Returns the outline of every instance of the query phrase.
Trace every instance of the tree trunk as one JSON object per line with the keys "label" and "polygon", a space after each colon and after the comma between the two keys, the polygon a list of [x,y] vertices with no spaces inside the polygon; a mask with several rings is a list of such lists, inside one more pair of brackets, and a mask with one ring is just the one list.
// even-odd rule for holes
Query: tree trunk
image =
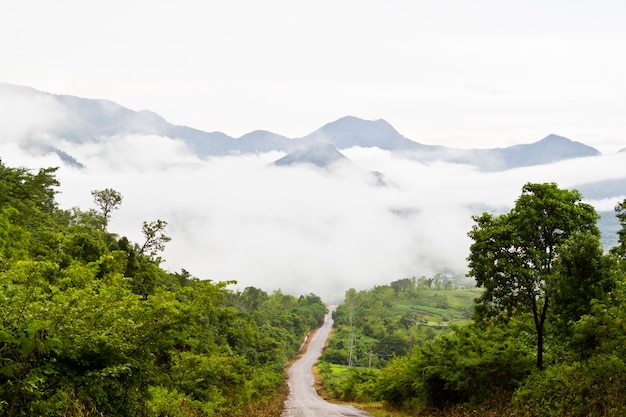
{"label": "tree trunk", "polygon": [[537,358],[536,365],[539,370],[543,370],[543,326],[542,324],[541,329],[537,329],[537,337],[538,335],[537,344]]}
{"label": "tree trunk", "polygon": [[537,329],[537,369],[542,370],[543,368],[543,330],[545,326],[546,318],[548,311],[548,297],[547,297],[541,308],[541,315],[538,321],[535,318],[535,322]]}

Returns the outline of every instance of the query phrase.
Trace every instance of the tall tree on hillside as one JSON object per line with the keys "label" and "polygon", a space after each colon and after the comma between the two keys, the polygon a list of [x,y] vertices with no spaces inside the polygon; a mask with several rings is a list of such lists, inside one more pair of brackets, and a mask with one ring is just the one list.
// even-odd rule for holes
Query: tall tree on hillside
{"label": "tall tree on hillside", "polygon": [[543,368],[544,332],[547,314],[551,301],[550,286],[546,284],[553,278],[553,268],[557,255],[557,247],[577,231],[599,235],[596,223],[598,216],[592,206],[581,202],[582,196],[577,190],[562,190],[554,183],[535,184],[527,183],[522,189],[522,193],[509,213],[496,216],[486,213],[473,217],[475,223],[468,235],[475,242],[470,246],[469,265],[469,275],[475,278],[478,285],[486,289],[476,303],[476,317],[483,318],[498,316],[510,316],[516,313],[530,313],[533,317],[537,340],[537,368]]}
{"label": "tall tree on hillside", "polygon": [[164,234],[164,232],[168,223],[163,220],[157,219],[158,220],[149,223],[144,221],[142,229],[145,239],[144,243],[139,249],[139,254],[150,256],[155,256],[157,252],[163,251],[165,247],[165,243],[169,242],[172,239]]}
{"label": "tall tree on hillside", "polygon": [[107,188],[103,190],[95,190],[91,191],[93,198],[94,203],[98,206],[105,220],[105,227],[107,226],[111,216],[111,212],[118,209],[122,202],[123,198],[121,194],[117,191],[110,188]]}

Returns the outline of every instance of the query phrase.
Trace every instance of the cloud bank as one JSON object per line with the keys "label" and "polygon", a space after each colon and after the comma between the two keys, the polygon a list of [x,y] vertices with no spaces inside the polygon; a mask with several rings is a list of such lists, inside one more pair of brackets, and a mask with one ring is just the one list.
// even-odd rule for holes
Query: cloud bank
{"label": "cloud bank", "polygon": [[[168,222],[167,234],[172,238],[163,254],[165,268],[173,272],[185,269],[198,278],[218,281],[237,280],[236,290],[252,285],[270,292],[277,290],[296,295],[314,293],[329,301],[340,301],[348,288],[362,289],[407,277],[433,274],[444,268],[464,272],[470,242],[467,235],[472,225],[471,214],[486,210],[505,211],[512,206],[524,183],[554,181],[562,187],[619,177],[626,162],[626,153],[577,160],[494,173],[485,173],[464,165],[441,163],[422,164],[375,149],[353,148],[343,152],[363,170],[341,165],[329,171],[306,166],[278,167],[270,164],[283,155],[277,152],[266,154],[199,159],[178,142],[160,136],[117,136],[82,144],[69,144],[60,139],[48,138],[49,146],[62,148],[86,166],[82,169],[66,166],[54,153],[32,155],[13,141],[0,142],[0,154],[5,165],[32,167],[61,166],[58,175],[62,185],[57,199],[61,207],[95,208],[90,194],[93,189],[115,188],[125,197],[121,208],[113,214],[109,229],[140,243],[142,222],[160,219]],[[376,186],[368,171],[380,171],[393,186]],[[595,201],[599,210],[610,210],[617,200]],[[5,128],[5,136],[18,137],[23,133]]]}

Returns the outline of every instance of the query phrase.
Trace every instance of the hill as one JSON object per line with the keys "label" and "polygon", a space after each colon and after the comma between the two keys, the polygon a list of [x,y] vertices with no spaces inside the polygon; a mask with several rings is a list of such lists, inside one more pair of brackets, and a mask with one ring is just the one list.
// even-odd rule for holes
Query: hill
{"label": "hill", "polygon": [[[36,153],[47,152],[57,153],[63,161],[78,167],[83,165],[64,144],[52,148],[49,143],[51,138],[78,144],[93,143],[112,137],[128,135],[153,135],[166,137],[183,142],[197,157],[258,153],[274,151],[291,152],[302,146],[320,142],[330,144],[340,150],[356,147],[375,148],[407,156],[419,161],[443,161],[473,165],[487,171],[498,171],[524,166],[530,166],[583,157],[600,155],[596,149],[557,135],[550,135],[534,143],[491,149],[459,149],[421,143],[405,137],[384,120],[365,120],[352,116],[347,116],[329,123],[301,138],[290,138],[267,131],[253,131],[237,139],[220,132],[208,132],[185,126],[174,125],[150,110],[135,111],[105,99],[91,99],[72,96],[45,93],[31,88],[0,83],[0,93],[12,101],[18,101],[35,109],[44,104],[58,116],[52,123],[42,124],[33,120],[38,126],[32,130],[28,120],[21,128],[26,134],[18,139],[22,147]],[[37,116],[33,110],[33,118]]]}

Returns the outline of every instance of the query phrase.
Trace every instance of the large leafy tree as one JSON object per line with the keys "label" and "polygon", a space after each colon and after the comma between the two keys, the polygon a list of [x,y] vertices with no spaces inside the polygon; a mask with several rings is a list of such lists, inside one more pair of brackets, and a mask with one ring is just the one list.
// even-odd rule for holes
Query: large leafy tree
{"label": "large leafy tree", "polygon": [[483,295],[476,301],[476,318],[509,317],[514,314],[531,313],[537,337],[537,367],[542,369],[546,318],[552,297],[548,283],[553,277],[553,269],[557,255],[557,248],[576,231],[599,235],[596,223],[598,216],[593,207],[582,202],[582,195],[576,190],[562,190],[554,183],[528,183],[522,187],[522,193],[510,213],[497,216],[486,213],[473,217],[475,224],[468,235],[474,241],[470,248],[469,263],[469,275],[475,278],[478,285],[485,288]]}

